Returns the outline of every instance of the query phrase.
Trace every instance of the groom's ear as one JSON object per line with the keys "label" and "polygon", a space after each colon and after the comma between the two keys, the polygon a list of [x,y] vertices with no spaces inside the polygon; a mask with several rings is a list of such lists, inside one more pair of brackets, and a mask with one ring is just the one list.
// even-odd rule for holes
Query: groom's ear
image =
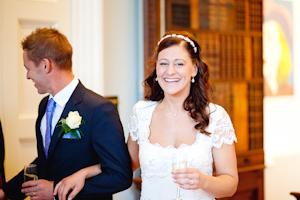
{"label": "groom's ear", "polygon": [[52,66],[53,68],[52,63],[49,59],[45,58],[42,60],[42,65],[44,69],[47,74],[51,72],[52,70]]}

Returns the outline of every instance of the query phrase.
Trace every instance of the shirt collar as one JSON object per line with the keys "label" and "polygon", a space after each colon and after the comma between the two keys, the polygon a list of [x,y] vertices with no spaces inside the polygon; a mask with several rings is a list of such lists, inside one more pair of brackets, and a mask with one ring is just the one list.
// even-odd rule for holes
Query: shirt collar
{"label": "shirt collar", "polygon": [[49,98],[53,98],[56,103],[62,107],[64,107],[70,98],[73,93],[79,82],[78,78],[75,75],[73,79],[66,87],[65,87],[54,96],[50,94]]}

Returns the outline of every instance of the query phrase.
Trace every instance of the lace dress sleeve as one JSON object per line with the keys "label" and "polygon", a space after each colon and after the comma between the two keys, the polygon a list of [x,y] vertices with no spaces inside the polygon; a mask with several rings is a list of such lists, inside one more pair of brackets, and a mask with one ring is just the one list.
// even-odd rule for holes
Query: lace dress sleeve
{"label": "lace dress sleeve", "polygon": [[138,125],[137,108],[137,106],[135,105],[132,111],[129,124],[128,125],[129,130],[130,134],[132,140],[135,141],[138,139],[138,134],[139,130]]}
{"label": "lace dress sleeve", "polygon": [[217,106],[217,109],[215,113],[213,113],[213,115],[216,120],[215,128],[213,132],[213,146],[220,149],[223,143],[230,145],[235,141],[236,143],[237,141],[237,140],[233,126],[230,118],[225,109],[220,106]]}

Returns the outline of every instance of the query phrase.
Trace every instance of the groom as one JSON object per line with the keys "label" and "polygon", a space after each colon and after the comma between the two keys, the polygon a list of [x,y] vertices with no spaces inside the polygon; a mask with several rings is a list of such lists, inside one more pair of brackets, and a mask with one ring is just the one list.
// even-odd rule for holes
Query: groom
{"label": "groom", "polygon": [[[91,200],[95,199],[108,200],[112,200],[112,194],[126,189],[130,187],[132,182],[132,172],[130,159],[123,134],[123,130],[116,107],[107,99],[85,88],[72,72],[72,48],[65,36],[55,29],[51,28],[39,28],[34,31],[22,41],[24,65],[27,71],[26,78],[32,80],[39,94],[49,93],[49,95],[42,100],[39,106],[36,124],[36,133],[38,157],[32,162],[37,164],[38,168],[38,180],[30,182],[32,191],[29,195],[33,199],[46,199],[53,200],[53,190],[56,184],[64,178],[74,173],[83,168],[94,165],[100,164],[101,168],[101,173],[86,180],[83,188],[75,199],[87,199]],[[27,196],[21,192],[23,180],[23,173],[22,171],[0,189],[0,199],[8,198],[13,200],[16,199],[23,199]],[[67,123],[71,129],[64,132],[66,127],[62,119],[66,119],[71,111],[77,111],[75,116],[69,118],[72,122]],[[52,102],[52,106],[47,106],[48,102]]]}

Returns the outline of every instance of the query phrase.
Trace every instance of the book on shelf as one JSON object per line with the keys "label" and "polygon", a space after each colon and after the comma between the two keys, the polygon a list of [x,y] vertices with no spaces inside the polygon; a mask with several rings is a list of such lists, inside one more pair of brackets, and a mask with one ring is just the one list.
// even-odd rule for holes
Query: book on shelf
{"label": "book on shelf", "polygon": [[214,70],[213,77],[214,75],[215,79],[220,79],[220,63],[221,63],[219,55],[220,55],[220,39],[219,35],[214,35],[210,36],[212,37],[212,50],[213,48],[212,55],[212,62],[211,60]]}
{"label": "book on shelf", "polygon": [[199,11],[200,13],[199,7],[200,9],[199,4],[199,0],[190,0],[190,14],[191,24],[190,28],[193,29],[199,29],[199,23],[200,25],[199,20],[200,22],[199,15]]}
{"label": "book on shelf", "polygon": [[261,2],[256,0],[251,0],[253,1],[249,1],[250,23],[250,30],[253,31],[261,31],[262,29],[262,10],[262,6]]}
{"label": "book on shelf", "polygon": [[235,1],[233,0],[226,0],[226,7],[227,23],[227,30],[235,30],[236,24],[235,7]]}
{"label": "book on shelf", "polygon": [[252,149],[257,149],[262,147],[263,145],[263,83],[257,83],[253,82],[255,83],[249,83],[249,89],[248,87],[249,95],[249,127],[250,147]]}
{"label": "book on shelf", "polygon": [[219,0],[209,0],[209,29],[212,30],[217,30],[219,29],[218,25],[220,24],[218,22],[219,18],[218,1]]}
{"label": "book on shelf", "polygon": [[235,24],[234,4],[234,0],[219,0],[217,4],[218,14],[218,26],[220,30],[234,30]]}
{"label": "book on shelf", "polygon": [[238,54],[237,50],[238,50],[237,36],[232,36],[232,64],[230,72],[231,70],[231,76],[233,79],[237,79],[241,77],[238,76]]}
{"label": "book on shelf", "polygon": [[249,150],[249,123],[248,118],[249,120],[248,101],[248,84],[245,82],[236,82],[232,84],[231,97],[232,95],[232,121],[238,141],[236,144],[236,150],[242,150],[240,151]]}
{"label": "book on shelf", "polygon": [[245,56],[244,47],[245,47],[244,45],[244,41],[242,36],[237,36],[237,50],[236,48],[237,56],[237,76],[242,79],[243,79],[247,78],[245,76],[245,58],[244,60]]}
{"label": "book on shelf", "polygon": [[262,64],[263,66],[262,59],[262,38],[260,37],[253,37],[253,77],[262,77]]}
{"label": "book on shelf", "polygon": [[173,0],[172,3],[172,10],[171,8],[172,14],[172,25],[176,27],[181,27],[190,28],[190,23],[191,25],[190,19],[191,15],[190,4],[189,0]]}
{"label": "book on shelf", "polygon": [[240,30],[242,31],[246,29],[246,16],[245,5],[245,1],[236,0],[234,6],[235,6],[234,10],[235,24],[235,30]]}
{"label": "book on shelf", "polygon": [[227,14],[226,1],[228,0],[218,0],[216,7],[218,11],[217,10],[218,14],[218,19],[217,24],[218,22],[218,28],[221,30],[227,30],[230,25],[228,19]]}
{"label": "book on shelf", "polygon": [[226,35],[221,35],[220,38],[220,79],[226,79],[227,75],[226,73],[227,71],[227,58],[228,60],[227,53],[227,42]]}
{"label": "book on shelf", "polygon": [[211,79],[215,80],[220,78],[220,59],[218,55],[219,55],[220,50],[219,37],[218,35],[210,34],[197,34],[196,36],[199,42],[201,49],[202,54],[202,58],[204,61],[208,66]]}
{"label": "book on shelf", "polygon": [[233,44],[232,37],[231,35],[227,35],[226,40],[226,58],[227,56],[226,62],[227,60],[226,65],[226,69],[225,73],[226,75],[226,79],[229,80],[233,78],[232,75],[233,69],[232,71],[233,61]]}
{"label": "book on shelf", "polygon": [[240,36],[230,36],[227,42],[227,43],[231,43],[231,45],[227,44],[228,48],[228,55],[231,61],[231,65],[229,62],[228,64],[229,66],[227,67],[229,72],[227,73],[230,74],[229,78],[232,78],[236,80],[241,80],[245,79],[244,72],[244,48],[243,38]]}
{"label": "book on shelf", "polygon": [[218,37],[217,35],[213,35],[209,34],[211,35],[207,35],[208,46],[209,60],[209,66],[211,77],[213,77],[215,79],[219,79],[220,68],[219,64],[218,51],[219,51],[218,46]]}
{"label": "book on shelf", "polygon": [[199,3],[199,25],[200,29],[208,29],[210,28],[209,23],[209,1],[211,0],[201,0]]}
{"label": "book on shelf", "polygon": [[253,79],[253,46],[252,38],[248,36],[243,38],[244,43],[244,47],[245,47],[243,51],[245,56],[246,55],[248,55],[244,57],[244,74],[245,80],[249,80]]}

